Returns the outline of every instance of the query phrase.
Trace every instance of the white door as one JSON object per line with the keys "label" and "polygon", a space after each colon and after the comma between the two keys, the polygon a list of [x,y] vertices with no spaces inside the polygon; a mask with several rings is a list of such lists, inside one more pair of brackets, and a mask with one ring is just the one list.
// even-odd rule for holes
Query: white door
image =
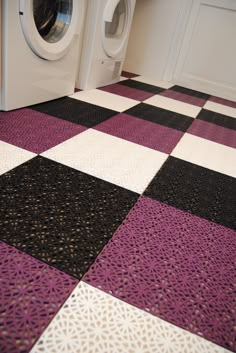
{"label": "white door", "polygon": [[111,0],[113,1],[108,1],[104,11],[103,25],[102,30],[102,34],[103,48],[106,54],[110,57],[118,57],[122,52],[126,48],[130,31],[134,9],[135,1],[133,0]]}
{"label": "white door", "polygon": [[78,30],[79,25],[78,22],[80,9],[79,5],[81,1],[77,0],[20,0],[20,19],[24,35],[31,49],[39,56],[47,60],[58,60],[66,54],[73,39]]}
{"label": "white door", "polygon": [[174,75],[174,82],[181,85],[194,89],[233,100],[236,100],[236,0],[193,0],[193,4],[191,9],[179,55]]}

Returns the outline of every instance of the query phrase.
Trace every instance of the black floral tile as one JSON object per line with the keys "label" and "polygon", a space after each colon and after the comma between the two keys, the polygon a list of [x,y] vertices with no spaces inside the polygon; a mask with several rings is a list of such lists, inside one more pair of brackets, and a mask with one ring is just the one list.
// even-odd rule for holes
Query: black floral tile
{"label": "black floral tile", "polygon": [[165,126],[171,128],[181,131],[185,132],[187,130],[194,120],[193,118],[177,113],[170,111],[144,103],[141,103],[125,111],[125,113],[133,116]]}
{"label": "black floral tile", "polygon": [[236,119],[232,117],[228,116],[212,111],[204,109],[203,108],[197,117],[197,119],[201,119],[201,120],[216,124],[217,125],[227,128],[231,129],[236,130]]}
{"label": "black floral tile", "polygon": [[196,165],[170,156],[166,162],[145,191],[145,195],[162,202],[217,223],[230,228],[236,228],[236,181],[234,178]]}
{"label": "black floral tile", "polygon": [[125,86],[129,86],[127,87],[133,88],[144,91],[155,94],[159,94],[161,92],[165,90],[166,89],[156,86],[141,82],[135,80],[127,79],[129,80],[120,81],[119,84]]}
{"label": "black floral tile", "polygon": [[109,118],[117,114],[117,111],[110,110],[99,106],[75,99],[68,97],[59,99],[41,104],[39,104],[29,107],[32,109],[52,116],[88,127],[92,127],[98,124],[103,122]]}
{"label": "black floral tile", "polygon": [[123,220],[138,198],[137,194],[94,177],[39,156],[5,174],[0,177],[1,196],[0,201],[0,226],[1,230],[0,239],[33,256],[75,277],[80,279],[87,270]]}
{"label": "black floral tile", "polygon": [[175,91],[184,94],[194,97],[199,98],[204,100],[208,100],[210,96],[210,95],[190,89],[176,85],[170,88],[172,89],[170,90]]}

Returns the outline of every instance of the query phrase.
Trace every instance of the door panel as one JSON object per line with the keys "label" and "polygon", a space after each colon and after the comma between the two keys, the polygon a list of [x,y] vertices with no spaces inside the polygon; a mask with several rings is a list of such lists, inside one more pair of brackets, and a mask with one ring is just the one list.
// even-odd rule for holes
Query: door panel
{"label": "door panel", "polygon": [[174,78],[174,82],[194,89],[207,92],[214,95],[218,95],[229,99],[236,100],[236,67],[235,63],[236,53],[236,1],[226,0],[195,0],[192,7],[176,67]]}

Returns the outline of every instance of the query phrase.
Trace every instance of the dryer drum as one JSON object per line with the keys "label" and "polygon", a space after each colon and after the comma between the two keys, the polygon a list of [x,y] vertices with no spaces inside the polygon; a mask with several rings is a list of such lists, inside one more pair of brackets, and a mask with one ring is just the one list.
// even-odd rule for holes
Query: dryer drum
{"label": "dryer drum", "polygon": [[41,37],[46,41],[50,43],[54,43],[59,41],[63,37],[67,31],[70,24],[72,15],[73,7],[73,0],[53,0],[55,1],[47,0],[33,0],[33,12],[35,24],[38,31]]}

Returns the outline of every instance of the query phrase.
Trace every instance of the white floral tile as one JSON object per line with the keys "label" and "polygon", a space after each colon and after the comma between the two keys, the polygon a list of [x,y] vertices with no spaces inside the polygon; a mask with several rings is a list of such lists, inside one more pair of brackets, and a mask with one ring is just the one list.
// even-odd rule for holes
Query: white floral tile
{"label": "white floral tile", "polygon": [[228,351],[204,339],[166,322],[107,294],[83,282],[80,282],[62,308],[57,314],[30,352],[31,353],[138,353],[225,353]]}

